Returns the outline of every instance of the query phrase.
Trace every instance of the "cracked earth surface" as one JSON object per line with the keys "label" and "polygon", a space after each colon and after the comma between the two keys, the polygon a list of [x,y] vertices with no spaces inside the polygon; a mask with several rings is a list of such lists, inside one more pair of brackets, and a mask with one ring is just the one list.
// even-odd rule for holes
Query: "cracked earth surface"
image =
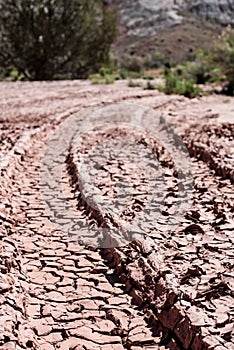
{"label": "cracked earth surface", "polygon": [[[192,100],[176,96],[167,96],[159,92],[128,88],[126,82],[118,82],[113,85],[99,86],[85,82],[68,82],[30,83],[1,83],[0,109],[1,129],[1,175],[0,232],[1,244],[0,271],[0,348],[5,349],[105,349],[156,349],[233,349],[233,291],[234,287],[233,264],[234,217],[234,121],[234,98],[227,100],[221,95],[203,97]],[[55,129],[69,117],[76,114],[82,116],[88,107],[95,107],[117,102],[128,102],[152,107],[158,115],[165,117],[183,138],[191,157],[191,171],[194,183],[190,209],[186,211],[173,233],[167,230],[168,217],[173,214],[173,194],[176,190],[170,186],[171,200],[165,201],[163,214],[145,236],[122,247],[97,249],[92,246],[79,244],[76,237],[58,229],[50,219],[41,196],[39,181],[40,162],[45,150],[46,142]],[[80,216],[80,220],[96,226],[111,224],[104,222],[101,213],[94,212],[82,198],[77,180],[79,176],[76,155],[86,151],[95,140],[104,140],[105,131],[87,134],[81,147],[72,147],[64,165],[62,183],[70,203]],[[145,178],[142,174],[123,160],[121,164],[114,159],[105,168],[99,170],[97,183],[102,195],[113,199],[115,195],[115,182],[123,176],[138,190],[137,198],[121,216],[128,224],[144,205]],[[167,160],[167,178],[173,183],[174,178]]]}

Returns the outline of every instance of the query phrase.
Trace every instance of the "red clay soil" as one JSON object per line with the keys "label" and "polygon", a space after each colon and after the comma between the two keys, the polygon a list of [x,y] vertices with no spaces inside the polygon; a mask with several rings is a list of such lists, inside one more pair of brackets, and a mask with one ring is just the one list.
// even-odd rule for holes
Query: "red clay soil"
{"label": "red clay soil", "polygon": [[[112,85],[96,85],[83,81],[42,83],[0,83],[1,157],[0,169],[1,173],[0,230],[1,245],[0,268],[0,348],[8,350],[15,349],[63,350],[88,349],[114,350],[129,349],[183,349],[199,350],[208,349],[233,349],[234,313],[233,293],[234,287],[233,262],[234,216],[234,99],[216,95],[201,97],[191,100],[173,95],[167,96],[159,92],[127,87],[127,83],[120,81]],[[84,116],[88,107],[94,108],[117,102],[126,102],[151,107],[157,115],[165,118],[183,139],[190,153],[191,171],[194,182],[190,207],[181,218],[178,226],[171,233],[167,228],[168,219],[172,214],[172,202],[166,202],[163,214],[148,234],[122,247],[97,249],[91,245],[83,245],[74,237],[61,230],[51,221],[40,191],[39,177],[41,160],[49,137],[57,127],[74,115]],[[105,131],[87,134],[83,140],[80,148],[73,144],[66,156],[62,177],[63,187],[69,201],[80,217],[81,222],[97,227],[102,225],[118,227],[115,218],[110,218],[110,223],[105,222],[101,207],[94,212],[82,194],[83,189],[79,185],[79,153],[86,152],[92,142],[105,139]],[[144,205],[144,177],[135,175],[136,169],[123,163],[120,168],[114,158],[105,169],[100,169],[97,186],[111,198],[119,177],[124,176],[140,190],[138,207],[133,205],[121,217],[121,222],[131,223],[130,216],[138,215]],[[175,176],[167,171],[167,177],[172,184]],[[147,123],[155,124],[146,114]]]}

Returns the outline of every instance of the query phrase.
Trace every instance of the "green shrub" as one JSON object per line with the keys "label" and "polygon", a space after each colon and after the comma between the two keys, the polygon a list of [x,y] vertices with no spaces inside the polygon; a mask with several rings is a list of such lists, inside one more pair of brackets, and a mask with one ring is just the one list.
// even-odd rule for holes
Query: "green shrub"
{"label": "green shrub", "polygon": [[142,58],[135,56],[128,55],[124,55],[121,59],[120,63],[119,63],[121,68],[122,68],[129,72],[141,73],[143,69],[143,63]]}
{"label": "green shrub", "polygon": [[145,72],[142,76],[142,79],[147,80],[153,80],[156,78],[152,75],[150,75],[146,73]]}
{"label": "green shrub", "polygon": [[139,79],[144,77],[145,75],[144,71],[138,72],[129,71],[123,68],[120,68],[119,73],[118,73],[121,79],[125,79],[124,80],[128,78],[131,79]]}
{"label": "green shrub", "polygon": [[103,77],[99,74],[93,74],[89,76],[89,78],[93,85],[94,84],[104,84],[104,82],[105,82]]}
{"label": "green shrub", "polygon": [[101,67],[99,70],[100,75],[103,77],[105,77],[105,75],[110,74],[112,73],[110,68],[106,67]]}
{"label": "green shrub", "polygon": [[198,59],[194,62],[191,62],[191,63],[187,65],[187,68],[184,75],[185,75],[185,78],[190,79],[191,79],[197,84],[204,84],[210,80],[211,78],[211,74],[210,70],[206,65],[204,61]]}
{"label": "green shrub", "polygon": [[1,81],[5,80],[12,81],[21,81],[25,79],[24,75],[17,70],[14,66],[8,66],[10,67],[2,68],[0,70],[0,79]]}
{"label": "green shrub", "polygon": [[104,78],[105,78],[105,84],[113,84],[115,81],[115,76],[114,75],[106,74]]}
{"label": "green shrub", "polygon": [[215,46],[212,51],[212,59],[215,66],[219,68],[222,74],[222,80],[226,79],[226,83],[222,91],[225,94],[232,96],[234,95],[234,31],[229,25],[222,33],[217,41]]}
{"label": "green shrub", "polygon": [[227,37],[227,42],[229,46],[228,49],[227,55],[228,63],[226,67],[225,66],[225,71],[227,79],[227,83],[223,90],[224,93],[231,96],[234,96],[234,30],[232,30]]}
{"label": "green shrub", "polygon": [[134,79],[138,79],[143,78],[144,75],[144,71],[138,72],[129,71],[128,74],[128,78]]}
{"label": "green shrub", "polygon": [[187,80],[192,80],[196,84],[204,84],[208,83],[221,82],[225,80],[225,76],[223,70],[218,62],[214,60],[214,56],[213,49],[208,50],[210,51],[204,52],[198,52],[191,57],[189,61],[185,62],[182,64],[177,65],[176,70],[177,74],[183,78]]}
{"label": "green shrub", "polygon": [[127,79],[128,75],[128,71],[124,68],[120,68],[119,73],[121,79]]}
{"label": "green shrub", "polygon": [[178,90],[179,76],[176,74],[170,71],[165,69],[165,87],[164,91],[166,94],[177,93],[176,91]]}
{"label": "green shrub", "polygon": [[186,97],[190,98],[194,98],[198,96],[202,91],[202,89],[198,87],[198,86],[193,83],[193,81],[189,80],[182,80],[181,85],[181,91],[180,89],[179,94],[184,95]]}
{"label": "green shrub", "polygon": [[131,88],[140,87],[143,85],[141,83],[133,81],[134,80],[129,80],[128,85],[128,87],[133,87]]}
{"label": "green shrub", "polygon": [[154,52],[150,54],[144,59],[143,64],[146,69],[155,69],[163,67],[166,61],[166,59],[164,55],[158,52]]}
{"label": "green shrub", "polygon": [[21,72],[20,74],[19,72],[15,67],[11,67],[9,73],[9,80],[12,81],[20,81],[24,80],[24,76]]}
{"label": "green shrub", "polygon": [[203,53],[199,53],[194,57],[193,61],[188,61],[183,64],[181,64],[176,67],[176,71],[178,75],[182,76],[184,79],[188,80],[192,80],[197,84],[204,84],[210,81],[212,77],[212,66],[207,56]]}
{"label": "green shrub", "polygon": [[106,65],[100,68],[99,71],[100,75],[104,77],[107,75],[109,75],[113,74],[116,70],[116,64],[113,58],[110,56]]}
{"label": "green shrub", "polygon": [[90,75],[89,78],[93,84],[113,84],[115,82],[116,78],[117,77],[113,74],[114,75],[108,74],[107,74],[104,76],[103,76],[100,74],[92,74],[94,75]]}
{"label": "green shrub", "polygon": [[191,80],[187,80],[178,75],[177,72],[174,72],[170,70],[165,70],[165,85],[163,89],[160,90],[162,90],[167,94],[175,94],[184,95],[184,96],[189,98],[193,98],[199,95],[200,94],[202,90]]}

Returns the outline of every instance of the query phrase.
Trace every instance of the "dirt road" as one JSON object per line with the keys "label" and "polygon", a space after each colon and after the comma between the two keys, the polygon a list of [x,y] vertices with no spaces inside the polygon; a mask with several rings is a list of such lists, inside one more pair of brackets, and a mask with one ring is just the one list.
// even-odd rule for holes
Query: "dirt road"
{"label": "dirt road", "polygon": [[[234,99],[218,95],[201,97],[191,100],[176,96],[167,96],[155,90],[144,90],[140,88],[128,88],[126,82],[120,81],[112,85],[94,85],[85,81],[30,83],[1,83],[0,107],[1,129],[1,179],[0,228],[1,246],[0,269],[0,349],[91,349],[132,349],[233,349],[233,292],[234,188]],[[157,145],[153,145],[160,161],[164,163],[170,195],[164,205],[160,219],[152,223],[148,233],[124,246],[95,248],[92,244],[84,245],[78,239],[79,233],[71,234],[65,229],[67,222],[63,222],[64,229],[60,230],[52,221],[41,193],[40,176],[41,162],[49,139],[60,126],[76,114],[81,123],[88,108],[102,107],[120,102],[150,107],[155,111],[155,115],[164,118],[182,138],[190,155],[190,169],[193,180],[191,204],[180,218],[179,225],[170,232],[167,228],[168,220],[175,214],[172,209],[176,201],[175,172],[170,171],[172,159],[160,159],[164,151]],[[95,174],[101,195],[111,201],[115,198],[115,188],[120,181],[125,181],[138,191],[133,202],[117,221],[112,217],[107,221],[101,207],[95,210],[85,200],[78,182],[79,176],[79,154],[86,154],[95,140],[97,145],[105,140],[110,130],[95,133],[89,132],[78,146],[71,145],[65,157],[61,180],[67,200],[76,212],[82,224],[94,227],[117,228],[132,224],[133,219],[143,210],[145,186],[148,180],[142,172],[142,164],[134,168],[123,154],[120,165],[114,157],[105,169],[99,169]],[[151,140],[146,133],[139,142],[150,149]],[[139,134],[126,134],[124,137],[139,141]],[[153,116],[146,116],[148,125],[154,125]]]}

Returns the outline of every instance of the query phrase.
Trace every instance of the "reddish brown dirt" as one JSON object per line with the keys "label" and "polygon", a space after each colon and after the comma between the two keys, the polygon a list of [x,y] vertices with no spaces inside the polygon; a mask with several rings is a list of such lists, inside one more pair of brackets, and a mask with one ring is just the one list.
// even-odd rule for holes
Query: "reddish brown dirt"
{"label": "reddish brown dirt", "polygon": [[[1,130],[1,181],[0,228],[1,246],[0,269],[0,348],[5,349],[99,349],[108,350],[129,349],[133,350],[142,349],[233,349],[233,294],[234,278],[233,274],[234,206],[233,174],[234,148],[234,99],[216,95],[189,100],[183,97],[165,95],[156,91],[128,88],[126,82],[119,82],[113,85],[92,85],[88,82],[68,82],[32,83],[1,83],[0,108]],[[156,112],[168,120],[183,138],[191,155],[191,170],[194,181],[191,209],[182,217],[178,228],[170,234],[166,228],[168,214],[161,220],[155,223],[155,228],[145,238],[120,248],[99,250],[92,247],[79,245],[76,239],[62,232],[50,221],[40,194],[39,179],[40,160],[49,136],[56,127],[70,116],[83,111],[87,108],[123,101],[131,102],[152,107]],[[76,186],[76,167],[71,156],[64,165],[63,183],[71,202],[85,221],[92,220],[94,225],[98,223],[73,190]],[[170,212],[170,203],[164,212]],[[132,176],[130,169],[126,176]]]}

